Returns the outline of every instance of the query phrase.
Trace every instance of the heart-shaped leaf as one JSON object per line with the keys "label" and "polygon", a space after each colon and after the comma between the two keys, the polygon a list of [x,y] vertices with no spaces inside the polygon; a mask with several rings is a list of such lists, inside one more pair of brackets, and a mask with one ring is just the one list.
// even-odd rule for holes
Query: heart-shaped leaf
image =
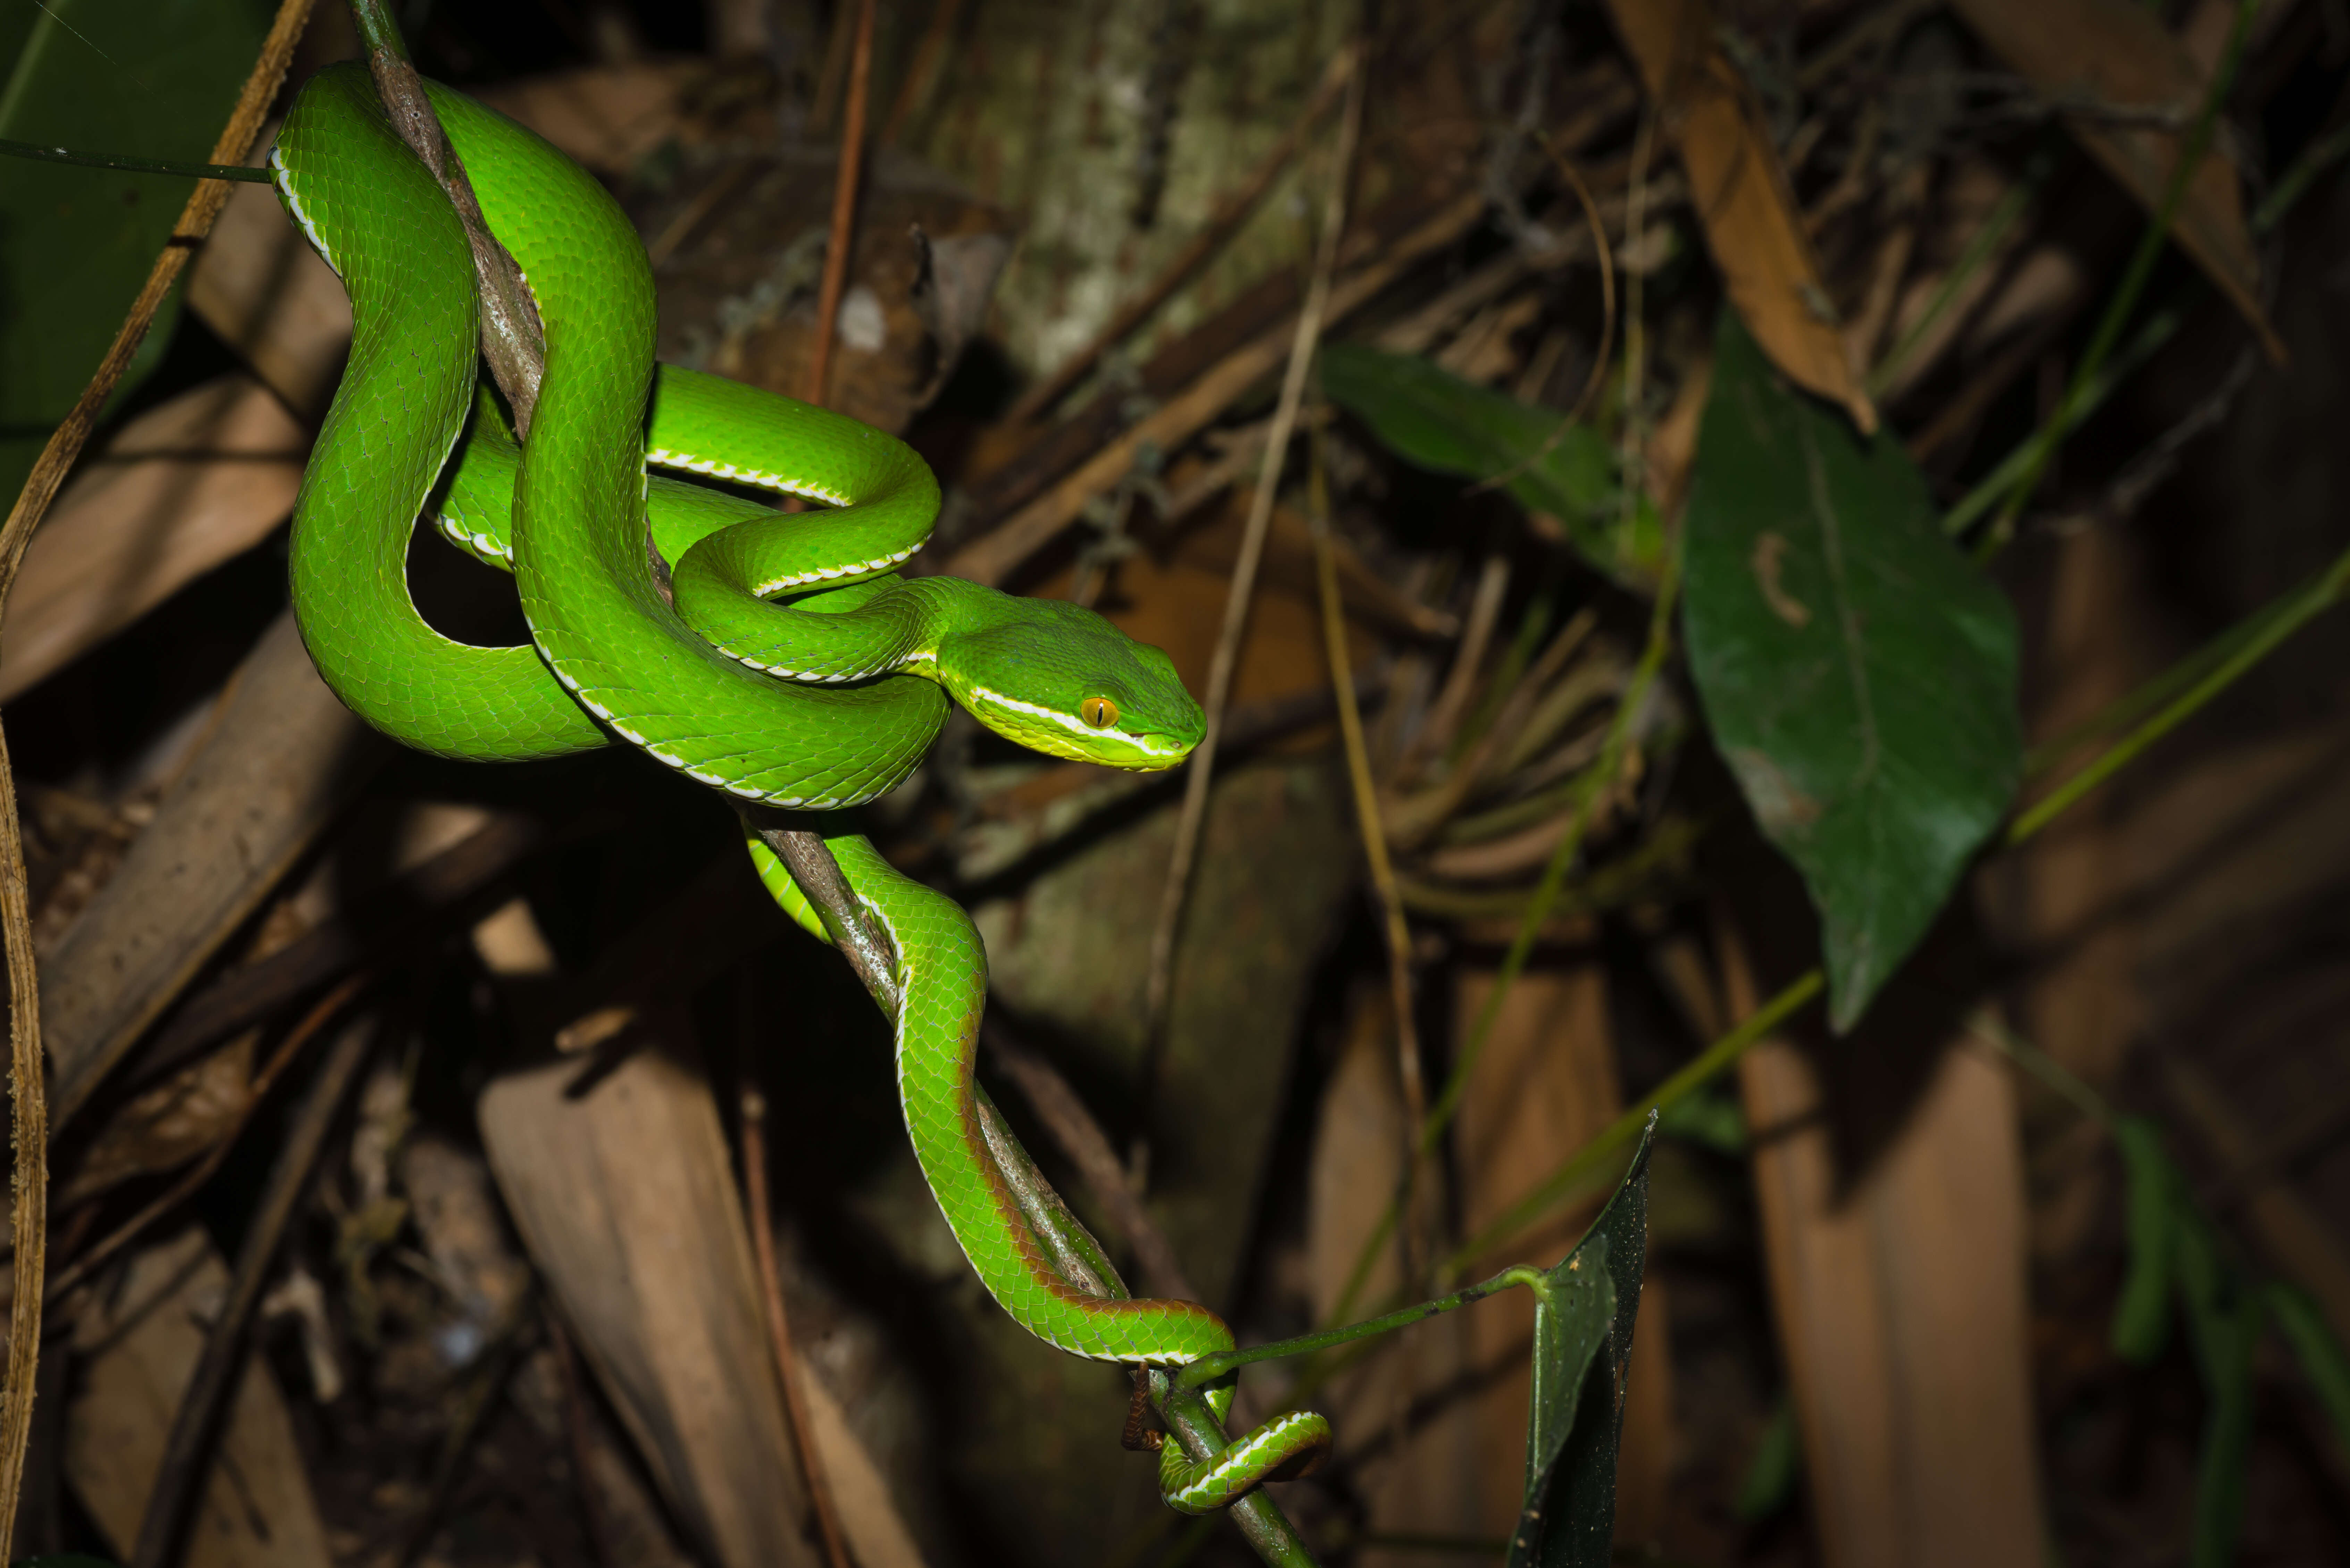
{"label": "heart-shaped leaf", "polygon": [[1858,437],[1846,418],[1783,382],[1731,311],[1723,310],[1686,517],[1684,624],[1690,667],[1716,741],[1765,835],[1798,867],[1820,916],[1834,1026],[1847,1030],[1933,922],[1966,864],[2006,812],[2022,774],[2015,617],[2004,597],[1941,534],[1925,482],[1895,436]]}

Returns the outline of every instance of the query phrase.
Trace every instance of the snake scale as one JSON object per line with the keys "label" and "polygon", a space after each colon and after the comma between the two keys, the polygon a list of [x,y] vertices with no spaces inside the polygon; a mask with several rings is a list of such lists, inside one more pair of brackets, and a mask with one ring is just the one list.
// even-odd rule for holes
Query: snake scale
{"label": "snake scale", "polygon": [[[446,757],[497,763],[545,758],[620,742],[743,802],[824,812],[871,801],[906,779],[936,735],[951,700],[1006,737],[1049,754],[1136,769],[1175,766],[1200,739],[1202,719],[1167,657],[1076,606],[1010,597],[956,578],[897,576],[930,534],[940,495],[929,468],[903,443],[855,421],[705,374],[654,364],[654,296],[647,256],[619,207],[593,178],[536,135],[450,88],[428,88],[492,229],[520,266],[545,327],[545,377],[526,438],[518,443],[476,374],[479,321],[471,252],[447,197],[390,126],[364,67],[344,65],[305,85],[269,161],[285,207],[347,287],[355,322],[348,364],[303,479],[293,527],[292,597],[305,642],[330,688],[361,718],[407,745]],[[982,1140],[972,1074],[987,972],[979,934],[958,904],[896,872],[861,836],[827,835],[845,877],[893,940],[903,1001],[893,1022],[900,1105],[920,1165],[954,1235],[986,1288],[1014,1320],[1066,1353],[1137,1367],[1178,1366],[1232,1347],[1227,1326],[1198,1303],[1087,1295],[1057,1272]],[[533,641],[512,649],[462,645],[428,626],[410,598],[405,559],[420,517],[461,548],[513,574]],[[1320,1416],[1279,1417],[1206,1461],[1163,1444],[1160,1485],[1171,1507],[1205,1513],[1306,1462],[1328,1441]],[[759,875],[787,913],[821,936],[816,915],[771,850],[749,836]],[[799,515],[688,480],[648,473],[648,465],[824,503]],[[1207,1391],[1221,1420],[1232,1397],[1228,1381]],[[671,574],[663,594],[648,545]]]}

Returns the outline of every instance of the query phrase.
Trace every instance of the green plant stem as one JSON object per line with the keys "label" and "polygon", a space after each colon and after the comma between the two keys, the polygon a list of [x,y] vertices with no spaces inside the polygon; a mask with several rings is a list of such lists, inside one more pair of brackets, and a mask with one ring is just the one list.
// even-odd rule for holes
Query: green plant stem
{"label": "green plant stem", "polygon": [[2015,522],[2063,442],[2085,415],[2085,399],[2137,303],[2168,240],[2171,227],[2214,137],[2219,116],[2241,65],[2258,0],[2240,0],[2229,41],[2168,179],[2164,193],[2050,420],[2034,440],[2029,455],[1983,541],[1978,556],[1987,559],[2012,536]]}
{"label": "green plant stem", "polygon": [[2215,668],[2012,822],[2003,840],[2010,846],[2023,843],[2243,675],[2312,618],[2338,601],[2350,581],[2350,551],[2345,551],[2324,573],[2277,606],[2255,618],[2258,628]]}
{"label": "green plant stem", "polygon": [[1820,994],[1825,985],[1824,972],[1816,967],[1797,977],[1748,1017],[1574,1153],[1553,1172],[1454,1252],[1440,1268],[1440,1278],[1513,1240],[1515,1234],[1593,1181],[1608,1174],[1609,1156],[1637,1140],[1652,1115],[1659,1115],[1688,1097]]}
{"label": "green plant stem", "polygon": [[2034,154],[2019,181],[2002,197],[1936,289],[1921,314],[1868,376],[1865,386],[1871,399],[1880,398],[1913,354],[2036,197],[2054,163],[2045,153]]}
{"label": "green plant stem", "polygon": [[[1256,1489],[1225,1510],[1268,1568],[1316,1568],[1315,1560],[1284,1513],[1263,1490]],[[1170,1431],[1167,1440],[1180,1442],[1196,1460],[1212,1458],[1231,1446],[1222,1429],[1196,1387],[1179,1387],[1161,1371],[1149,1374],[1153,1401]]]}
{"label": "green plant stem", "polygon": [[267,169],[200,162],[187,162],[102,153],[80,152],[8,139],[0,139],[0,155],[70,165],[174,176],[261,183],[270,182],[272,177]]}
{"label": "green plant stem", "polygon": [[2332,131],[2308,147],[2253,212],[2250,221],[2253,233],[2263,234],[2273,229],[2325,171],[2350,152],[2350,125]]}
{"label": "green plant stem", "polygon": [[[2044,439],[2056,427],[2054,416],[2048,424],[2026,437],[1987,475],[1945,514],[1941,524],[1946,535],[1960,535],[2012,490]],[[2077,422],[2093,415],[2115,389],[2173,337],[2184,319],[2181,308],[2166,308],[2150,317],[2132,339],[2089,384],[2073,417]]]}
{"label": "green plant stem", "polygon": [[1524,1286],[1545,1299],[1550,1286],[1541,1271],[1528,1265],[1514,1265],[1496,1276],[1446,1296],[1393,1311],[1377,1317],[1288,1339],[1202,1357],[1185,1366],[1174,1380],[1178,1387],[1197,1389],[1250,1364],[1319,1351],[1400,1329],[1450,1312],[1513,1286]]}

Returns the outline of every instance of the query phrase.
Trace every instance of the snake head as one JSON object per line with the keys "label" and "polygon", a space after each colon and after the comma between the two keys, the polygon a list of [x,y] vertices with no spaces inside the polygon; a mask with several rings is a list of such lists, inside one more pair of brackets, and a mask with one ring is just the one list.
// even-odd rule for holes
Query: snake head
{"label": "snake head", "polygon": [[941,639],[935,674],[960,704],[988,727],[1018,743],[1056,757],[1138,771],[1168,769],[1186,758],[1204,732],[1204,718],[1163,649],[1134,641],[1093,611],[1063,602],[1009,598],[986,625]]}

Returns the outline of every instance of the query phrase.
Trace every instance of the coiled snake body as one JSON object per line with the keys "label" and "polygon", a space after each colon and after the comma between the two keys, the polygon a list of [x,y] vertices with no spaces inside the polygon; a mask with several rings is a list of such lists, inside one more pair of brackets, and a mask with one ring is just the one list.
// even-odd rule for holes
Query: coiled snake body
{"label": "coiled snake body", "polygon": [[[476,377],[478,310],[470,251],[447,198],[388,123],[364,67],[335,67],[305,86],[270,160],[285,206],[346,285],[355,314],[349,362],[304,478],[294,524],[291,590],[304,640],[331,689],[368,722],[419,750],[479,762],[539,759],[624,741],[690,777],[746,802],[816,810],[856,806],[902,783],[936,735],[950,697],[1001,733],[1051,754],[1133,768],[1171,767],[1198,742],[1202,720],[1167,658],[1074,606],[1012,597],[959,580],[894,576],[929,535],[939,495],[928,467],[899,441],[837,414],[653,361],[653,290],[645,254],[618,205],[588,174],[530,132],[447,88],[430,92],[493,229],[522,269],[546,330],[545,376],[526,441],[517,446]],[[861,836],[827,836],[852,888],[893,939],[903,1000],[894,1024],[901,1105],[920,1167],[957,1240],[995,1301],[1024,1326],[1066,1353],[1138,1366],[1172,1366],[1232,1347],[1230,1330],[1196,1303],[1089,1296],[1056,1272],[982,1142],[974,1098],[974,1053],[986,988],[984,950],[961,907],[896,872]],[[429,513],[450,541],[514,575],[533,644],[495,649],[453,642],[422,621],[406,586],[406,555],[417,518]],[[1166,1443],[1160,1480],[1171,1506],[1209,1511],[1327,1442],[1322,1417],[1298,1413],[1250,1434],[1217,1459],[1193,1464]],[[693,483],[648,475],[647,462],[827,502],[830,509],[795,517]],[[765,885],[804,926],[822,929],[779,860],[754,836],[750,845]],[[671,573],[672,603],[657,584],[647,539]],[[1221,1418],[1228,1384],[1209,1392]]]}

